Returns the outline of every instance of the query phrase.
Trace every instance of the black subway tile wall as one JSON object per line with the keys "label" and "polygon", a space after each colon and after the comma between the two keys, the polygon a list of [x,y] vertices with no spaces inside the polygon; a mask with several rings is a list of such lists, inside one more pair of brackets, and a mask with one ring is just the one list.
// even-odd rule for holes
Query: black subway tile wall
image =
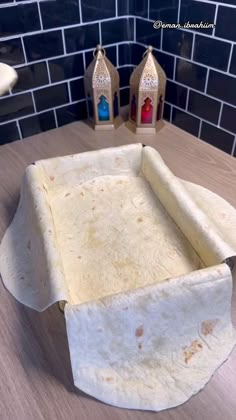
{"label": "black subway tile wall", "polygon": [[236,42],[236,8],[229,7],[219,6],[218,11],[216,24],[216,28],[215,32],[216,36],[222,38],[231,40],[235,42]]}
{"label": "black subway tile wall", "polygon": [[14,5],[11,7],[5,7],[1,8],[0,19],[0,37],[4,37],[9,36],[30,32],[41,30],[39,14],[37,3],[31,3],[29,4],[22,4]]}
{"label": "black subway tile wall", "polygon": [[56,128],[55,116],[53,111],[47,111],[33,116],[24,118],[20,120],[20,126],[23,137],[27,137],[42,132],[47,131],[51,129]]}
{"label": "black subway tile wall", "polygon": [[57,30],[52,32],[43,32],[23,37],[23,42],[25,50],[26,58],[27,62],[39,60],[55,56],[63,55],[64,54],[62,34],[61,30]]}
{"label": "black subway tile wall", "polygon": [[101,23],[101,40],[103,45],[120,42],[129,41],[133,41],[134,39],[134,19],[132,18],[122,18],[124,19],[119,19],[111,21],[112,20],[105,21]]}
{"label": "black subway tile wall", "polygon": [[[92,60],[94,49],[99,42],[105,46],[107,57],[119,69],[121,106],[129,103],[129,80],[131,72],[140,61],[147,45],[152,45],[154,54],[167,76],[167,86],[164,119],[228,153],[236,157],[236,0],[90,0],[31,0],[30,2],[18,0],[0,0],[0,61],[15,67],[20,78],[14,89],[0,99],[0,144],[18,140],[86,117],[86,111],[83,78],[85,69]],[[158,20],[166,24],[180,23],[182,27],[177,28],[154,29],[153,23]],[[193,24],[211,24],[204,28],[183,28],[184,23]]]}
{"label": "black subway tile wall", "polygon": [[157,30],[154,29],[152,24],[148,21],[141,19],[136,19],[136,38],[137,42],[138,42],[151,45],[155,48],[160,48],[161,36],[161,32]]}
{"label": "black subway tile wall", "polygon": [[[110,18],[114,18],[116,14],[116,0],[99,0],[99,2],[96,0],[81,0],[81,4],[82,12],[83,22],[87,22],[106,19]],[[75,3],[79,4],[79,1]],[[71,0],[74,1],[76,0]]]}
{"label": "black subway tile wall", "polygon": [[127,104],[129,99],[129,77],[134,67],[140,60],[145,48],[135,43],[135,16],[148,17],[147,0],[133,0],[127,1],[117,0],[32,0],[28,2],[24,0],[0,0],[0,61],[13,66],[18,74],[18,81],[14,88],[0,99],[0,144],[22,139],[86,117],[85,95],[84,88],[84,71],[93,58],[93,51],[98,43],[102,43],[106,50],[106,55],[119,70],[121,79],[121,97],[122,104]]}
{"label": "black subway tile wall", "polygon": [[44,29],[54,28],[59,27],[63,27],[67,25],[79,24],[80,20],[79,3],[74,0],[62,0],[58,1],[52,0],[40,2],[40,8],[43,26]]}
{"label": "black subway tile wall", "polygon": [[[136,17],[136,42],[139,46],[146,47],[150,44],[154,47],[154,55],[167,74],[167,84],[164,113],[164,118],[175,125],[230,154],[236,157],[236,19],[236,0],[148,0],[147,15]],[[122,46],[123,58],[127,64],[137,64],[132,58],[132,54],[127,47]],[[153,24],[157,21],[161,21],[163,27],[155,30],[158,34],[153,34]],[[164,28],[164,24],[177,24],[181,25],[177,28]]]}

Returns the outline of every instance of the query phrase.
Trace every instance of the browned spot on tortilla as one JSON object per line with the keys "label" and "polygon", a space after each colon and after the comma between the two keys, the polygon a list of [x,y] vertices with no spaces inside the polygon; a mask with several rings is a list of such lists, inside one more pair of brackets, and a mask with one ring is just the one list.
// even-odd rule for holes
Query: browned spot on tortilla
{"label": "browned spot on tortilla", "polygon": [[143,335],[144,331],[144,329],[142,325],[138,327],[137,327],[135,332],[135,336],[137,337],[141,337]]}
{"label": "browned spot on tortilla", "polygon": [[20,279],[23,280],[24,280],[24,276],[21,276]]}
{"label": "browned spot on tortilla", "polygon": [[53,181],[55,180],[55,177],[54,176],[50,176],[50,180]]}
{"label": "browned spot on tortilla", "polygon": [[184,350],[184,360],[186,364],[189,362],[194,355],[202,350],[203,346],[198,340],[194,340],[191,344],[190,346],[187,346],[183,348]]}
{"label": "browned spot on tortilla", "polygon": [[140,342],[138,345],[139,350],[140,349],[142,349],[142,344]]}
{"label": "browned spot on tortilla", "polygon": [[31,240],[29,240],[27,244],[27,249],[31,250]]}
{"label": "browned spot on tortilla", "polygon": [[97,330],[98,332],[102,332],[104,330],[100,327],[98,327]]}
{"label": "browned spot on tortilla", "polygon": [[216,324],[217,324],[218,320],[205,320],[207,321],[203,321],[201,325],[201,333],[205,336],[206,336],[210,334],[212,334],[213,331]]}
{"label": "browned spot on tortilla", "polygon": [[128,310],[128,307],[124,307],[123,310]]}
{"label": "browned spot on tortilla", "polygon": [[95,209],[95,207],[92,207],[93,212]]}
{"label": "browned spot on tortilla", "polygon": [[107,377],[104,379],[108,382],[111,382],[115,379],[112,377]]}
{"label": "browned spot on tortilla", "polygon": [[49,229],[48,228],[48,233],[52,233],[53,232]]}
{"label": "browned spot on tortilla", "polygon": [[81,194],[79,195],[84,196],[84,193],[82,192],[79,193]]}
{"label": "browned spot on tortilla", "polygon": [[122,180],[118,180],[117,183],[118,184],[123,184],[123,181]]}
{"label": "browned spot on tortilla", "polygon": [[79,256],[76,258],[80,259],[83,257]]}
{"label": "browned spot on tortilla", "polygon": [[121,203],[120,207],[123,208],[123,205]]}
{"label": "browned spot on tortilla", "polygon": [[98,238],[97,233],[97,232],[93,224],[89,224],[87,234],[87,239],[88,240],[87,245],[91,248],[97,247],[102,245],[102,240],[100,236]]}
{"label": "browned spot on tortilla", "polygon": [[105,190],[103,189],[99,190],[102,192]]}
{"label": "browned spot on tortilla", "polygon": [[118,167],[119,166],[120,166],[122,162],[122,159],[118,157],[116,157],[115,161]]}
{"label": "browned spot on tortilla", "polygon": [[142,221],[143,223],[143,218],[141,217],[140,216],[137,220],[137,222],[141,223]]}
{"label": "browned spot on tortilla", "polygon": [[69,197],[67,196],[71,195],[71,193],[67,193],[66,192],[65,197]]}

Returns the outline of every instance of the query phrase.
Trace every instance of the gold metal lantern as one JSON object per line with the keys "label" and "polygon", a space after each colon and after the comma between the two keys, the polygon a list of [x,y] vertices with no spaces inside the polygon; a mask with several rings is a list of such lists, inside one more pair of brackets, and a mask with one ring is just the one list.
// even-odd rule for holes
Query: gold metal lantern
{"label": "gold metal lantern", "polygon": [[144,52],[143,59],[139,65],[135,69],[131,75],[130,80],[130,95],[129,116],[128,127],[137,133],[154,134],[156,131],[158,123],[162,119],[163,115],[166,81],[166,76],[164,71],[158,63],[152,53],[152,48],[150,45],[147,50]]}
{"label": "gold metal lantern", "polygon": [[113,129],[116,124],[119,114],[120,101],[119,92],[119,73],[109,60],[107,59],[105,51],[100,44],[97,46],[93,53],[94,58],[88,67],[85,73],[84,80],[85,92],[87,105],[88,117],[95,130],[106,130]]}

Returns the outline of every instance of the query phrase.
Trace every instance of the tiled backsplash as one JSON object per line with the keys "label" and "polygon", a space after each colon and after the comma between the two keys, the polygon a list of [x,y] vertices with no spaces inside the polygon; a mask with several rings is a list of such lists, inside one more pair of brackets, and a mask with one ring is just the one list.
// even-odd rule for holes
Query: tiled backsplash
{"label": "tiled backsplash", "polygon": [[115,0],[69,0],[14,1],[0,0],[0,62],[4,62],[15,67],[19,76],[19,80],[11,92],[0,99],[0,144],[16,140],[72,122],[86,117],[86,109],[84,97],[83,79],[84,71],[93,57],[92,52],[98,43],[105,45],[108,58],[119,68],[121,79],[121,84],[125,89],[121,88],[121,103],[126,104],[128,100],[128,93],[127,88],[129,81],[127,75],[130,69],[124,67],[123,53],[118,50],[119,46],[134,41],[134,18],[127,15]]}
{"label": "tiled backsplash", "polygon": [[[156,57],[165,70],[168,78],[166,95],[165,118],[177,126],[232,155],[236,156],[236,33],[236,0],[224,0],[220,1],[208,0],[149,0],[146,4],[147,13],[142,15],[146,18],[136,18],[136,41],[141,45],[153,44],[156,51]],[[194,23],[207,22],[216,24],[215,29],[163,29],[155,30],[150,23],[159,19],[166,23],[187,22]]]}
{"label": "tiled backsplash", "polygon": [[[101,43],[106,47],[107,57],[119,68],[121,91],[121,104],[127,104],[129,93],[129,77],[133,69],[140,61],[146,45],[153,45],[156,58],[166,71],[168,81],[164,116],[167,120],[191,133],[231,154],[236,155],[236,23],[236,0],[223,0],[219,2],[212,0],[44,0],[21,1],[0,0],[0,60],[14,66],[18,72],[19,80],[12,92],[0,99],[0,144],[26,137],[86,117],[86,111],[83,86],[83,74],[92,58],[92,52],[97,43]],[[161,20],[166,23],[186,22],[195,23],[202,21],[216,24],[216,29],[153,29],[153,22],[157,20]]]}

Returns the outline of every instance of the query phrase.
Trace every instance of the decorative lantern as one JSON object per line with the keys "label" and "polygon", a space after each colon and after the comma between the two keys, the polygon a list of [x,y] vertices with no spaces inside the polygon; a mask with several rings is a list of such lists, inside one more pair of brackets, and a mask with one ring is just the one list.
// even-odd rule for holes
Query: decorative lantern
{"label": "decorative lantern", "polygon": [[88,67],[85,73],[84,80],[85,92],[87,104],[88,117],[92,124],[95,130],[106,130],[113,129],[118,116],[119,116],[119,106],[120,102],[119,93],[119,73],[109,60],[105,57],[105,51],[99,44],[93,54],[94,58]]}
{"label": "decorative lantern", "polygon": [[144,52],[143,59],[130,76],[130,106],[128,127],[135,131],[137,133],[147,133],[151,134],[156,132],[157,122],[162,119],[163,113],[165,93],[166,79],[165,73],[152,54],[152,48],[150,45],[147,50]]}

